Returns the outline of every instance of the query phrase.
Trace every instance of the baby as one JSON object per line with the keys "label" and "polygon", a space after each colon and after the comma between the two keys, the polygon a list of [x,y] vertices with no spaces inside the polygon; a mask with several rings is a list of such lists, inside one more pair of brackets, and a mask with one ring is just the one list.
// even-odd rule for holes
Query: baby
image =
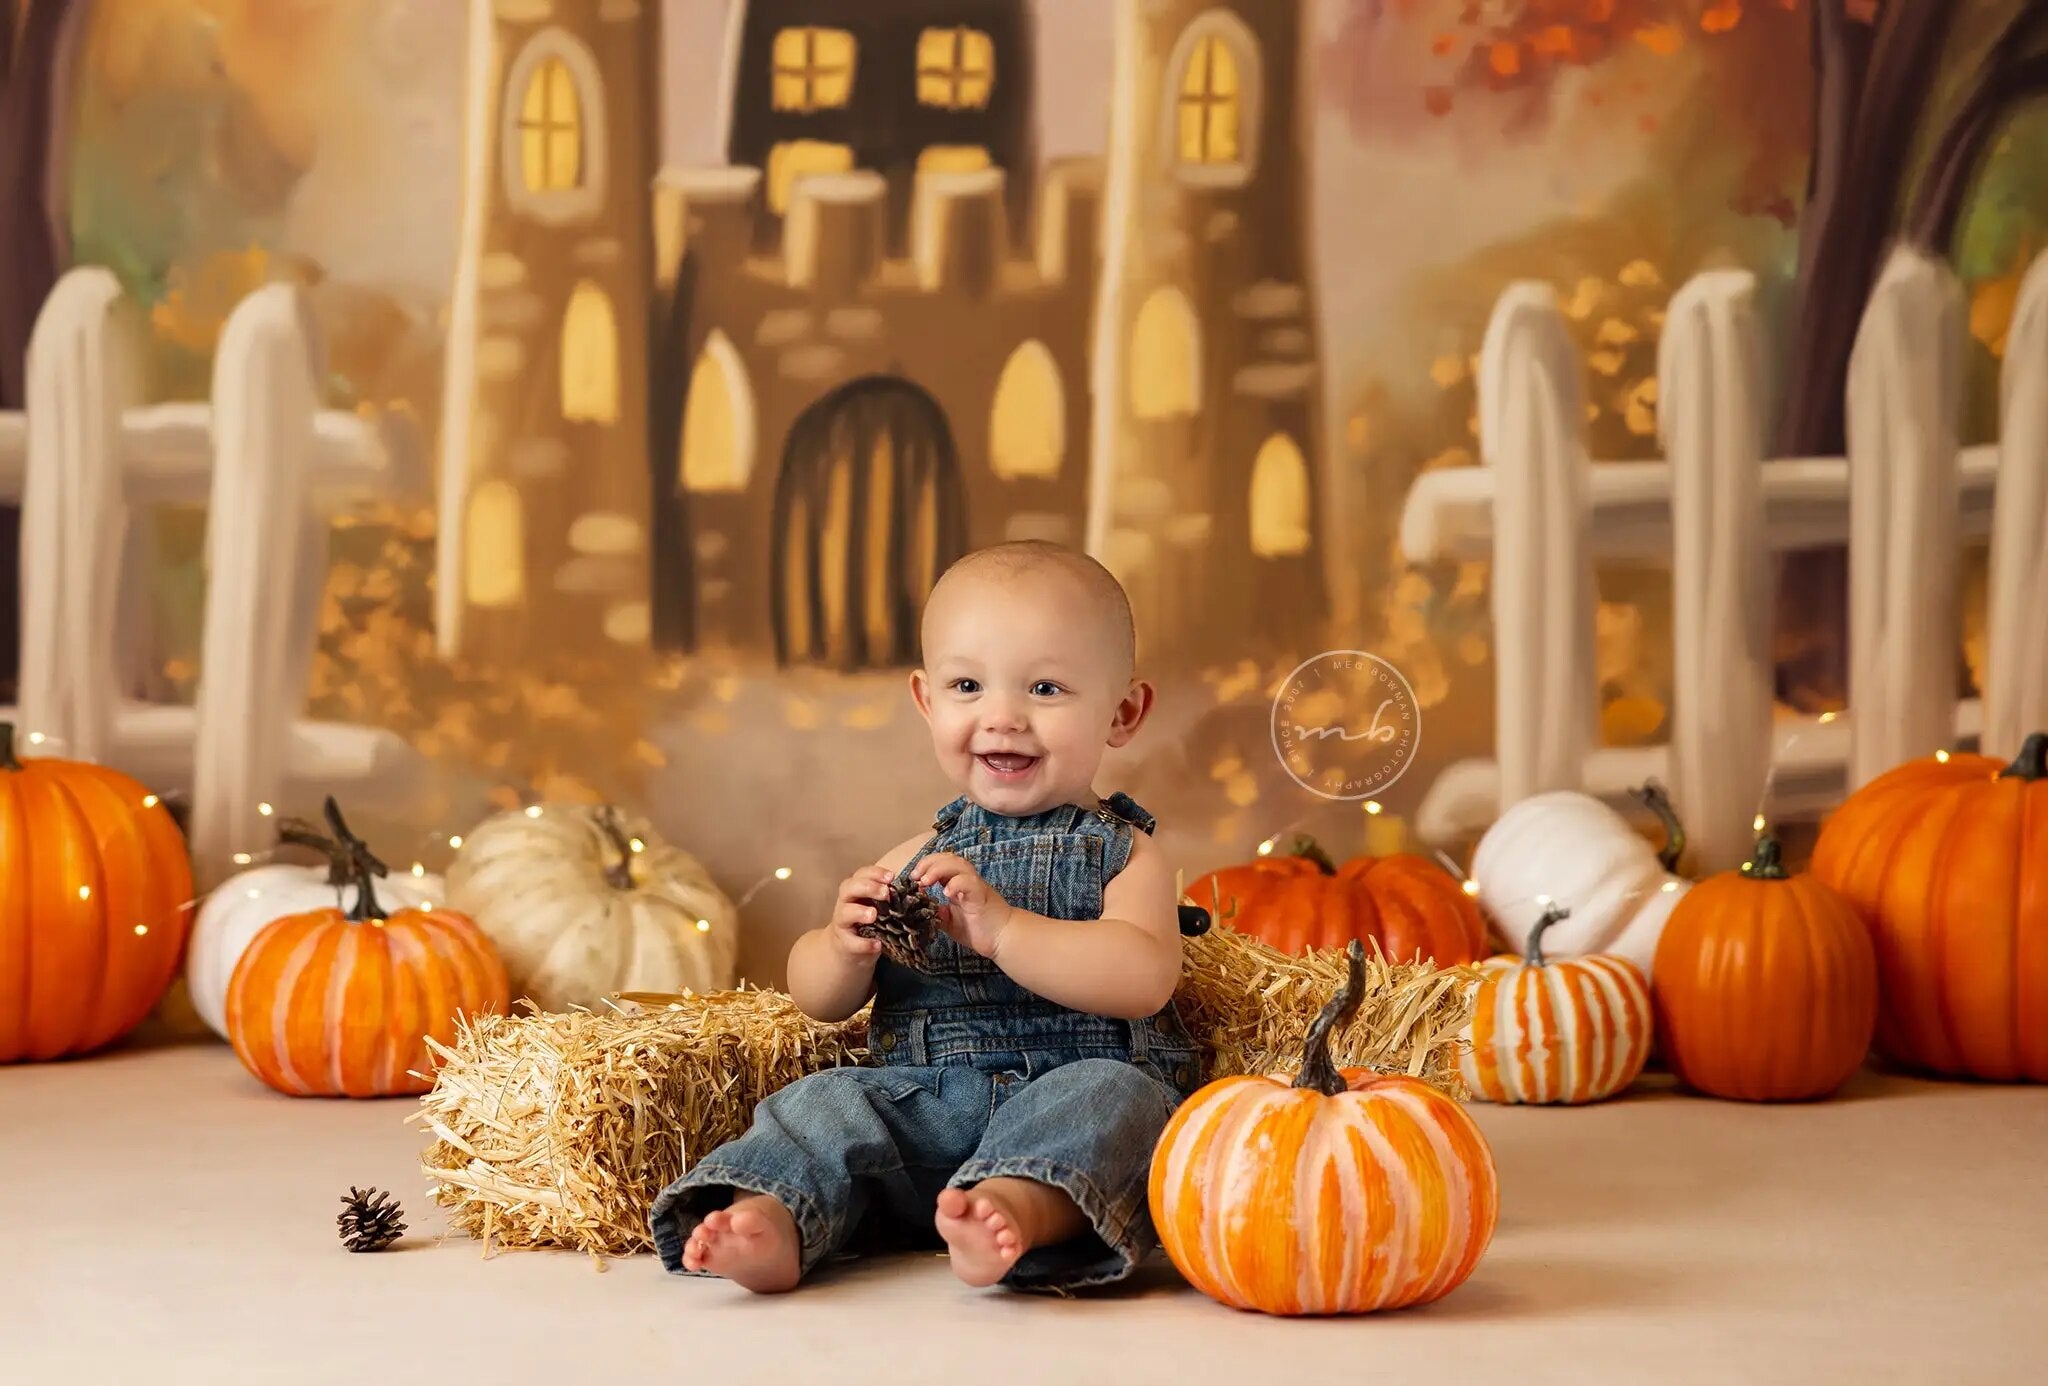
{"label": "baby", "polygon": [[[933,822],[842,882],[830,922],[797,940],[788,963],[790,994],[811,1017],[844,1020],[873,998],[868,1044],[878,1066],[829,1070],[803,1079],[761,1102],[746,1134],[713,1150],[657,1198],[650,1225],[667,1269],[725,1276],[758,1293],[790,1290],[826,1256],[877,1234],[937,1231],[957,1275],[970,1285],[1059,1290],[1122,1279],[1154,1243],[1145,1194],[1150,1155],[1167,1119],[1198,1078],[1195,1048],[1170,1007],[1182,960],[1173,872],[1150,837],[1154,820],[1121,792],[1104,801],[1091,787],[1106,748],[1129,743],[1153,706],[1153,686],[1135,677],[1133,620],[1123,589],[1098,562],[1052,544],[1010,543],[972,553],[944,573],[924,607],[921,667],[909,679],[941,767],[962,792]],[[898,965],[861,933],[893,878],[937,894],[942,931],[931,941],[928,972]]]}

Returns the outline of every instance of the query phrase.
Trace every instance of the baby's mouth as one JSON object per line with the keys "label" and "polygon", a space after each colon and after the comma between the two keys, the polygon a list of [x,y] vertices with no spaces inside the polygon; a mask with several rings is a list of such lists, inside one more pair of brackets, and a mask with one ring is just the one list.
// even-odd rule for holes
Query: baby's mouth
{"label": "baby's mouth", "polygon": [[989,772],[999,778],[1014,779],[1023,777],[1037,764],[1039,757],[1011,753],[982,753],[976,757]]}

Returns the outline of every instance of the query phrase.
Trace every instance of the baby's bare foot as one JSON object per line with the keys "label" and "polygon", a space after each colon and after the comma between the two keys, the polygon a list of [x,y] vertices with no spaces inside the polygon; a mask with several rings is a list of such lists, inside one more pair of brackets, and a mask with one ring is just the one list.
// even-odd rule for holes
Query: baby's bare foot
{"label": "baby's bare foot", "polygon": [[976,1287],[990,1286],[1004,1277],[1027,1248],[1016,1211],[1001,1192],[984,1185],[969,1191],[951,1187],[939,1193],[935,1226],[948,1245],[952,1269],[963,1282]]}
{"label": "baby's bare foot", "polygon": [[709,1272],[729,1279],[756,1293],[778,1293],[794,1288],[800,1276],[798,1233],[792,1217],[779,1201],[767,1195],[751,1195],[738,1199],[728,1208],[710,1212],[693,1231],[684,1248],[683,1263],[685,1270]]}

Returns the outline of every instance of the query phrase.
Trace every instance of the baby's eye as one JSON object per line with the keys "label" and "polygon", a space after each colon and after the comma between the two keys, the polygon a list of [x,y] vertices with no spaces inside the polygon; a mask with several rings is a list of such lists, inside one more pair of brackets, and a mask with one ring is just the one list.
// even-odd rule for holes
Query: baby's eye
{"label": "baby's eye", "polygon": [[980,691],[980,686],[977,680],[971,678],[961,677],[954,680],[948,685],[952,690],[965,694],[972,694]]}
{"label": "baby's eye", "polygon": [[1049,680],[1039,680],[1032,685],[1030,691],[1034,696],[1043,697],[1050,697],[1055,696],[1064,691],[1061,685]]}

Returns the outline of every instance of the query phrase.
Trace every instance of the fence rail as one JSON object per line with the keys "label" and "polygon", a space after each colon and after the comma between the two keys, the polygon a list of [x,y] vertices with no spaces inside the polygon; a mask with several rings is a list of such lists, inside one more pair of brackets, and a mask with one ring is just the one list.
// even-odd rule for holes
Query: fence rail
{"label": "fence rail", "polygon": [[[1491,561],[1498,703],[1495,757],[1450,765],[1430,788],[1416,820],[1422,838],[1446,842],[1481,831],[1506,805],[1547,789],[1580,788],[1623,805],[1630,788],[1653,776],[1669,783],[1703,868],[1719,869],[1744,859],[1758,805],[1775,818],[1813,817],[1892,763],[1972,740],[2005,754],[2048,716],[2048,255],[2034,263],[2022,285],[2003,368],[2000,443],[1958,447],[1963,335],[1960,287],[1948,267],[1902,250],[1888,264],[1868,303],[1851,362],[1847,457],[1764,459],[1762,340],[1752,275],[1722,270],[1695,277],[1672,300],[1658,351],[1661,461],[1591,462],[1585,446],[1581,364],[1549,287],[1518,283],[1502,296],[1489,327],[1479,370],[1481,467],[1424,474],[1408,494],[1399,541],[1408,558]],[[1668,562],[1673,576],[1673,696],[1667,745],[1629,749],[1598,746],[1593,571],[1597,561]],[[1774,717],[1770,664],[1771,555],[1833,543],[1850,549],[1850,708],[1829,719]],[[1959,579],[1964,541],[1992,539],[1985,701],[1954,697],[1953,671],[1962,640]]]}
{"label": "fence rail", "polygon": [[[72,270],[58,283],[40,313],[30,344],[26,408],[0,415],[0,497],[22,504],[20,706],[0,711],[56,753],[116,765],[166,792],[189,793],[192,846],[203,879],[224,872],[232,854],[266,838],[265,810],[329,788],[404,793],[419,760],[401,738],[381,729],[301,719],[326,570],[328,515],[367,497],[425,497],[428,478],[416,437],[403,425],[320,407],[321,346],[302,294],[290,285],[266,285],[237,306],[223,329],[209,403],[142,403],[141,314],[107,269]],[[164,502],[205,504],[207,579],[198,692],[191,706],[158,702],[151,606],[152,530],[135,512]]]}

